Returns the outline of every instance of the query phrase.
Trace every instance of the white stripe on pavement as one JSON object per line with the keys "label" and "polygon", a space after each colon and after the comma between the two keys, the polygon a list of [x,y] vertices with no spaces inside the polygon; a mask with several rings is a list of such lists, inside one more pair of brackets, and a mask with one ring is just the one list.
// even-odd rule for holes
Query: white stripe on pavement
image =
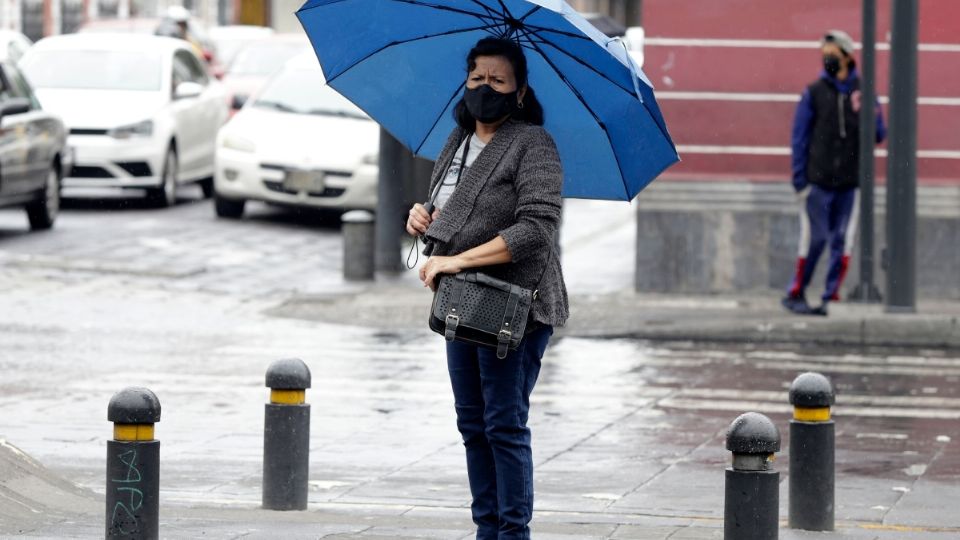
{"label": "white stripe on pavement", "polygon": [[[788,404],[779,404],[767,402],[747,401],[724,401],[672,398],[668,398],[658,402],[658,407],[689,410],[731,411],[735,412],[752,411],[777,414],[791,414],[794,408]],[[832,412],[832,416],[843,417],[891,417],[956,420],[960,418],[960,410],[898,408],[900,407],[837,407]]]}

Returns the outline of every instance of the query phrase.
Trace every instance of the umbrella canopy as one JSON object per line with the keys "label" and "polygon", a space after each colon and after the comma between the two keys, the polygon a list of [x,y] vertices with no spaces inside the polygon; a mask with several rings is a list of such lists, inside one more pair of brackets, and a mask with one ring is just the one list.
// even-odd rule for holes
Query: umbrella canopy
{"label": "umbrella canopy", "polygon": [[544,108],[545,127],[555,139],[564,169],[564,197],[629,200],[679,158],[654,97],[652,85],[631,60],[623,43],[605,36],[562,0],[308,0],[296,14],[312,43],[329,84],[360,107],[416,154],[435,160],[455,124],[451,111],[463,93],[466,77],[465,57],[478,40],[491,35],[516,40],[524,49],[528,60],[529,82]]}

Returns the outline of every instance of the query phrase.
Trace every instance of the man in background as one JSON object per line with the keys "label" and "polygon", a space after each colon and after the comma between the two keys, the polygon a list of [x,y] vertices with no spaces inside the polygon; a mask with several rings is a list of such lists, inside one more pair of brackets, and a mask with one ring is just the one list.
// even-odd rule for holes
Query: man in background
{"label": "man in background", "polygon": [[[827,315],[827,303],[840,299],[840,289],[847,271],[855,233],[858,208],[859,162],[859,115],[861,99],[852,38],[842,30],[830,30],[821,40],[822,70],[818,79],[806,88],[797,107],[792,134],[792,182],[800,203],[800,242],[795,274],[781,303],[790,312],[806,315]],[[820,305],[813,307],[808,304],[805,294],[821,254],[829,245],[829,259],[825,287]],[[880,108],[877,106],[876,127],[877,144],[885,139],[886,131]]]}

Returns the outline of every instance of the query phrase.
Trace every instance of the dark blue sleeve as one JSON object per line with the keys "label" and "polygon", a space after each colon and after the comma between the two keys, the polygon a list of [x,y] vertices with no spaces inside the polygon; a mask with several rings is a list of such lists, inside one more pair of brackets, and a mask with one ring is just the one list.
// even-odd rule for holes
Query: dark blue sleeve
{"label": "dark blue sleeve", "polygon": [[806,170],[812,125],[815,115],[809,89],[806,89],[802,95],[797,107],[792,132],[792,182],[795,190],[800,191],[807,185]]}
{"label": "dark blue sleeve", "polygon": [[878,101],[876,105],[876,143],[878,144],[886,141],[887,131],[883,117],[882,109]]}

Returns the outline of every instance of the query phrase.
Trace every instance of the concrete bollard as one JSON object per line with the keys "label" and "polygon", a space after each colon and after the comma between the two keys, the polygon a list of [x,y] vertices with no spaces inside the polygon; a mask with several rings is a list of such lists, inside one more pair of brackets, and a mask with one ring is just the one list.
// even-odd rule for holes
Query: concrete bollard
{"label": "concrete bollard", "polygon": [[830,381],[822,374],[809,372],[796,377],[789,390],[789,401],[794,407],[794,418],[790,421],[789,492],[789,524],[790,528],[816,531],[834,531],[835,463],[835,426],[831,418],[831,407],[836,400]]}
{"label": "concrete bollard", "polygon": [[112,396],[108,406],[108,420],[114,423],[112,440],[107,440],[106,493],[106,527],[105,538],[110,539],[151,540],[159,538],[159,454],[160,442],[154,439],[154,424],[160,420],[161,406],[156,394],[145,388],[129,387]]}
{"label": "concrete bollard", "polygon": [[726,469],[725,492],[724,540],[776,540],[778,536],[779,490],[779,472],[771,468],[776,453],[780,450],[780,435],[774,423],[763,414],[748,412],[735,419],[727,431],[726,448],[732,452],[732,466]]}
{"label": "concrete bollard", "polygon": [[309,465],[310,405],[305,403],[305,390],[311,386],[311,374],[306,364],[301,359],[285,359],[272,362],[266,373],[266,386],[271,389],[270,402],[265,405],[264,447],[262,493],[262,507],[271,510],[303,510],[307,509]]}
{"label": "concrete bollard", "polygon": [[372,213],[364,210],[356,210],[347,212],[342,216],[344,249],[343,254],[343,274],[345,279],[351,281],[370,281],[374,279],[375,263],[375,238],[374,217]]}

